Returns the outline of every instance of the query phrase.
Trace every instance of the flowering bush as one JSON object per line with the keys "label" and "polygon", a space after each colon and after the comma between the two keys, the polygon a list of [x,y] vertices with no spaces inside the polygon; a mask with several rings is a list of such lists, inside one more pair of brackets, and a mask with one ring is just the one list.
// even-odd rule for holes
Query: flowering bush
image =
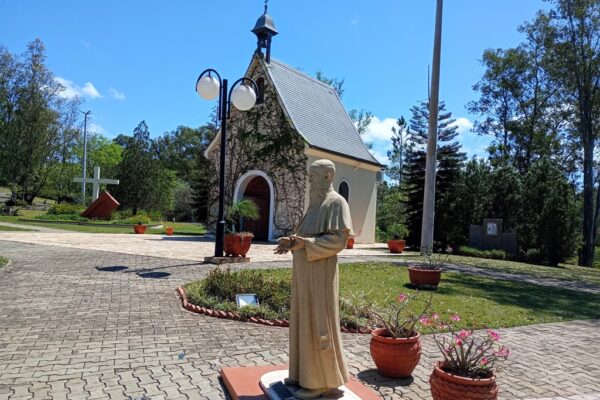
{"label": "flowering bush", "polygon": [[429,317],[424,315],[420,320],[421,324],[442,331],[448,331],[442,335],[434,333],[434,339],[444,358],[443,369],[447,372],[466,377],[475,378],[482,378],[489,377],[496,362],[507,359],[511,351],[505,346],[500,344],[500,335],[490,328],[482,337],[477,337],[473,330],[457,329],[452,324],[461,320],[459,315],[454,315],[450,318],[450,322],[442,322],[438,314],[434,313]]}
{"label": "flowering bush", "polygon": [[[409,305],[421,297],[417,294],[409,294],[401,293],[394,299],[387,302],[387,306],[381,307],[365,301],[363,295],[360,303],[365,305],[359,306],[349,305],[355,315],[366,317],[371,325],[377,328],[385,328],[390,338],[408,338],[414,336],[416,331],[415,328],[417,324],[431,309],[432,295],[426,300],[424,306],[420,307],[417,305],[413,306]],[[413,312],[416,307],[422,310],[419,313]]]}

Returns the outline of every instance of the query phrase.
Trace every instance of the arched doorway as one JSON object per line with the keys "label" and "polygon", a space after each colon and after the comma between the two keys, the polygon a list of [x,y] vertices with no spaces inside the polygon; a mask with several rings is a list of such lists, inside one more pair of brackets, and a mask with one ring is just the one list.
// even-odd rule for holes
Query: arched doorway
{"label": "arched doorway", "polygon": [[265,178],[261,176],[254,176],[249,180],[243,193],[243,198],[251,200],[255,202],[259,209],[259,219],[255,220],[243,220],[243,230],[252,232],[255,236],[255,240],[261,241],[265,241],[269,239],[269,226],[271,191],[269,184]]}

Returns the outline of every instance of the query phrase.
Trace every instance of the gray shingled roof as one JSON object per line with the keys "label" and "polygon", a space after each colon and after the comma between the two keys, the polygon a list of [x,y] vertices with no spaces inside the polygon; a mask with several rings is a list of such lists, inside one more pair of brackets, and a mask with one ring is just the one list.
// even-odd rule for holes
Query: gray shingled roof
{"label": "gray shingled roof", "polygon": [[272,58],[270,64],[267,64],[267,69],[286,110],[295,128],[303,136],[310,146],[374,164],[381,165],[367,149],[335,91],[329,86],[295,69]]}

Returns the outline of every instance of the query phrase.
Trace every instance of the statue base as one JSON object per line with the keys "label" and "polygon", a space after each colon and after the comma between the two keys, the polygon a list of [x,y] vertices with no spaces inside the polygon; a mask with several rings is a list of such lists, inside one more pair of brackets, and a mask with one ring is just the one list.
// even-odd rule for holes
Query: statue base
{"label": "statue base", "polygon": [[[219,372],[232,399],[237,400],[251,399],[256,400],[289,400],[294,399],[294,392],[300,388],[296,386],[287,386],[282,382],[288,376],[287,365],[280,365],[276,366],[240,367],[232,367],[224,368]],[[344,396],[335,398],[338,400],[379,400],[381,396],[352,377],[349,382],[339,389],[344,390]],[[320,397],[324,400],[330,400],[326,397]]]}

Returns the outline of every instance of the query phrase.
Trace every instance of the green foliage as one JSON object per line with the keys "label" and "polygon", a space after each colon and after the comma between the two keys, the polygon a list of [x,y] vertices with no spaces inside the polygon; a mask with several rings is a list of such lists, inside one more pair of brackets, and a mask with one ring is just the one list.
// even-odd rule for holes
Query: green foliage
{"label": "green foliage", "polygon": [[257,220],[259,217],[259,210],[256,204],[252,200],[245,199],[235,202],[227,209],[226,218],[230,225],[233,232],[236,231],[235,227],[236,223],[240,224],[242,218],[247,218],[253,220]]}
{"label": "green foliage", "polygon": [[8,264],[8,259],[2,256],[0,256],[0,267],[3,267]]}
{"label": "green foliage", "polygon": [[63,151],[68,151],[77,135],[76,129],[78,114],[77,110],[80,102],[78,98],[69,100],[59,96],[63,88],[46,65],[45,47],[41,40],[37,39],[28,44],[25,53],[16,57],[0,45],[0,181],[10,183],[15,197],[30,204],[45,185],[54,164],[63,161]]}
{"label": "green foliage", "polygon": [[410,134],[407,124],[403,116],[401,116],[396,122],[396,126],[392,128],[393,134],[391,138],[392,144],[392,150],[388,151],[387,155],[389,160],[389,164],[386,169],[386,173],[391,179],[399,184],[402,184],[402,178],[404,162],[405,148],[406,137]]}
{"label": "green foliage", "polygon": [[563,262],[573,254],[576,248],[575,244],[577,239],[576,231],[579,226],[578,211],[573,189],[556,164],[545,158],[534,163],[524,178],[523,215],[521,234],[524,249],[539,249],[543,260],[553,265]]}
{"label": "green foliage", "polygon": [[75,204],[59,203],[52,206],[47,212],[48,215],[63,215],[67,214],[70,215],[75,214],[80,215],[85,209],[85,207]]}
{"label": "green foliage", "polygon": [[408,236],[409,232],[407,228],[404,224],[396,223],[388,227],[387,232],[387,239],[390,240],[390,239],[397,240],[403,240]]}
{"label": "green foliage", "polygon": [[140,209],[168,210],[172,208],[173,196],[173,189],[176,181],[175,172],[165,168],[163,164],[156,155],[147,125],[143,120],[134,130],[133,137],[121,135],[114,140],[123,147],[123,157],[118,167],[118,177],[120,184],[113,189],[123,208],[133,208],[134,214]]}
{"label": "green foliage", "polygon": [[54,214],[46,213],[48,214],[39,215],[34,218],[40,220],[68,221],[72,221],[85,222],[90,221],[89,219],[81,216],[80,213],[70,213]]}
{"label": "green foliage", "polygon": [[[459,180],[462,165],[466,157],[460,150],[461,146],[455,139],[458,134],[456,125],[451,112],[446,111],[444,102],[440,102],[438,121],[438,136],[435,211],[434,240],[439,242],[444,249],[449,241],[453,222],[456,217],[453,206],[456,202],[453,189]],[[426,147],[428,131],[428,121],[429,111],[427,102],[423,102],[411,108],[410,132],[408,138],[408,148],[406,148],[403,177],[404,181],[402,186],[406,196],[406,224],[410,232],[407,241],[410,245],[419,246],[421,232],[426,156]]]}
{"label": "green foliage", "polygon": [[261,306],[269,309],[279,315],[286,313],[289,308],[289,304],[291,293],[291,283],[287,280],[280,280],[269,277],[261,271],[251,270],[232,272],[228,269],[227,270],[213,269],[203,282],[203,290],[206,295],[217,298],[223,301],[235,302],[236,298],[236,294],[251,293],[257,294]]}
{"label": "green foliage", "polygon": [[502,260],[506,259],[506,252],[502,250],[482,250],[467,246],[459,246],[458,251],[459,254],[467,256],[474,257],[490,259],[498,259]]}

